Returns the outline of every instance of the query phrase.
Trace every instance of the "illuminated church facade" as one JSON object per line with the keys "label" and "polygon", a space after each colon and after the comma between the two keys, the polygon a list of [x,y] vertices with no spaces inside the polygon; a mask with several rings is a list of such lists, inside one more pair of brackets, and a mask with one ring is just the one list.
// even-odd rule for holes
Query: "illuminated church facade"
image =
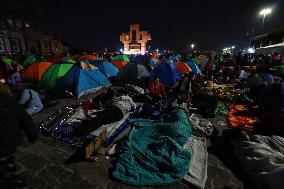
{"label": "illuminated church facade", "polygon": [[130,31],[126,33],[122,33],[120,36],[120,40],[123,44],[123,53],[126,54],[145,54],[147,50],[147,42],[151,40],[151,34],[147,31],[140,31],[140,25],[138,24],[132,24],[134,25],[130,25]]}

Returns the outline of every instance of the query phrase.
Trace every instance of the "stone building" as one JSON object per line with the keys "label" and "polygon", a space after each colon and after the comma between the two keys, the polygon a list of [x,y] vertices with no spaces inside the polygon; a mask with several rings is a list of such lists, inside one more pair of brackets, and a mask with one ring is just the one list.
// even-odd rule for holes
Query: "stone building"
{"label": "stone building", "polygon": [[26,52],[25,42],[23,34],[20,32],[8,29],[8,28],[1,25],[0,28],[0,54],[18,53],[22,53]]}
{"label": "stone building", "polygon": [[56,37],[56,36],[49,33],[34,30],[32,19],[31,17],[26,15],[18,9],[15,9],[9,13],[8,13],[4,20],[1,21],[0,30],[0,54],[23,53],[27,53],[31,52],[32,53],[48,55],[49,54],[60,54],[65,52],[69,48],[62,44],[61,40]]}
{"label": "stone building", "polygon": [[149,32],[147,31],[140,31],[140,25],[138,24],[132,24],[134,25],[130,25],[130,31],[126,33],[122,33],[120,36],[120,40],[123,44],[124,48],[123,52],[126,54],[145,54],[147,50],[147,42],[151,40],[151,36]]}

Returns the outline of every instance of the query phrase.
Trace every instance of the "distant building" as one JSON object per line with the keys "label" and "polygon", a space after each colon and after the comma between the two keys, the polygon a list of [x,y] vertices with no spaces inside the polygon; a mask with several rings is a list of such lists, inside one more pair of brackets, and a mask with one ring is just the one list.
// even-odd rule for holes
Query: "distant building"
{"label": "distant building", "polygon": [[60,54],[64,52],[63,49],[63,45],[61,41],[54,36],[50,34],[48,34],[41,32],[36,32],[31,30],[23,33],[26,41],[26,47],[28,52],[44,54]]}
{"label": "distant building", "polygon": [[19,7],[8,13],[5,20],[2,20],[0,27],[0,54],[23,53],[30,53],[28,52],[47,55],[50,54],[60,54],[68,51],[68,47],[63,45],[60,39],[53,35],[48,33],[44,32],[35,31],[33,26],[32,17],[26,15],[21,12]]}
{"label": "distant building", "polygon": [[284,27],[269,33],[265,33],[261,35],[258,35],[253,38],[252,38],[251,42],[251,46],[255,48],[260,48],[273,45],[279,44],[284,42]]}
{"label": "distant building", "polygon": [[284,56],[284,28],[282,28],[270,33],[266,33],[261,35],[255,36],[251,41],[251,46],[255,49],[257,53],[272,53],[277,52],[282,55]]}
{"label": "distant building", "polygon": [[147,42],[151,40],[151,36],[149,32],[147,31],[140,31],[140,25],[138,24],[132,24],[134,25],[130,25],[130,31],[126,33],[122,33],[120,36],[120,41],[123,43],[124,47],[123,52],[126,54],[145,54],[147,49]]}

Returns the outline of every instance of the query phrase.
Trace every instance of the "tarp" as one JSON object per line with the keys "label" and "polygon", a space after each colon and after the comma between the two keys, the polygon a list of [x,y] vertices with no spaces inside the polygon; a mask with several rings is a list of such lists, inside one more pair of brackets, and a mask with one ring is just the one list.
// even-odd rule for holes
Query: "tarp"
{"label": "tarp", "polygon": [[128,64],[122,69],[121,69],[118,75],[118,79],[121,81],[129,83],[134,84],[140,79],[142,79],[149,76],[150,74],[149,72],[144,65],[140,64]]}
{"label": "tarp", "polygon": [[89,63],[95,66],[104,74],[108,77],[112,77],[117,76],[118,72],[119,72],[118,68],[111,63],[107,61],[101,60],[98,60],[94,61],[89,61]]}
{"label": "tarp", "polygon": [[111,62],[113,63],[111,64],[114,64],[119,70],[123,68],[124,66],[128,64],[126,61],[115,60]]}
{"label": "tarp", "polygon": [[111,85],[109,81],[103,73],[102,73],[98,70],[84,70],[80,68],[79,64],[77,64],[71,69],[70,69],[66,75],[60,80],[58,82],[54,88],[55,93],[62,93],[66,91],[74,92],[80,101],[81,100],[85,100],[86,97],[92,96],[93,99],[100,91],[101,91],[105,89]]}
{"label": "tarp", "polygon": [[113,62],[114,61],[118,60],[121,61],[129,62],[129,57],[126,55],[118,55],[114,57],[112,57]]}
{"label": "tarp", "polygon": [[23,66],[26,67],[27,67],[32,64],[36,62],[38,60],[36,59],[34,54],[30,54],[28,55],[27,55],[23,63]]}
{"label": "tarp", "polygon": [[32,64],[26,69],[25,70],[22,76],[23,80],[28,81],[39,81],[44,73],[53,63],[49,62],[36,62]]}
{"label": "tarp", "polygon": [[195,75],[201,75],[202,73],[198,66],[196,65],[197,64],[191,61],[185,63],[192,69],[192,70]]}
{"label": "tarp", "polygon": [[181,78],[180,74],[178,70],[175,65],[171,63],[161,62],[158,66],[154,68],[150,75],[150,79],[153,80],[156,78],[159,78],[162,83],[167,86],[171,87],[177,83]]}
{"label": "tarp", "polygon": [[96,55],[86,54],[87,55],[83,55],[78,58],[81,59],[92,60],[94,60],[92,61],[97,60],[97,56]]}
{"label": "tarp", "polygon": [[40,85],[45,87],[48,88],[52,88],[56,85],[57,81],[67,73],[74,65],[75,64],[65,61],[61,62],[59,62],[50,66],[42,76],[41,80],[40,81]]}
{"label": "tarp", "polygon": [[176,67],[179,71],[181,75],[185,75],[183,74],[188,73],[192,72],[192,70],[186,63],[182,62],[176,62],[174,63]]}
{"label": "tarp", "polygon": [[139,119],[130,120],[131,124],[135,125],[134,129],[126,136],[122,142],[121,146],[123,154],[118,157],[114,172],[112,173],[115,178],[124,183],[134,185],[143,186],[165,185],[175,183],[181,180],[187,173],[189,168],[191,157],[190,152],[183,148],[191,135],[191,128],[186,115],[183,111],[177,110],[164,115],[159,120]]}

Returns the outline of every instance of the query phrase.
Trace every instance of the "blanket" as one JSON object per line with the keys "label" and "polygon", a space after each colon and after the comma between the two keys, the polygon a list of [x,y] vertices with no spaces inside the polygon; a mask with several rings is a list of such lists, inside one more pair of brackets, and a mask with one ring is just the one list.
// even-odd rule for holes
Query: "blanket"
{"label": "blanket", "polygon": [[206,181],[207,177],[207,166],[208,156],[206,138],[204,137],[200,137],[192,136],[188,142],[184,147],[186,149],[190,151],[192,156],[191,161],[191,165],[188,171],[188,172],[184,178],[185,182],[187,182],[197,188],[203,189],[205,186]]}
{"label": "blanket", "polygon": [[104,125],[103,125],[99,128],[91,133],[91,135],[93,135],[95,137],[99,136],[106,128],[107,132],[108,137],[109,136],[118,128],[127,120],[130,114],[131,113],[127,113],[120,121]]}
{"label": "blanket", "polygon": [[283,151],[284,145],[284,139],[280,137],[276,137],[278,140],[274,141],[275,137],[258,137],[252,140],[258,141],[259,142],[246,141],[239,144],[236,149],[235,152],[242,166],[247,172],[251,179],[253,184],[259,183],[259,186],[256,187],[268,189],[279,189],[283,188],[284,184],[284,154],[278,151]]}
{"label": "blanket", "polygon": [[137,119],[129,119],[130,123],[136,127],[125,137],[121,144],[121,149],[123,153],[118,158],[112,175],[118,180],[126,184],[142,186],[164,185],[175,183],[181,180],[187,173],[189,168],[191,156],[190,152],[183,148],[183,147],[187,142],[191,135],[191,128],[186,115],[182,110],[176,110],[162,116],[159,120]]}
{"label": "blanket", "polygon": [[252,116],[247,115],[247,112],[245,116],[242,112],[246,112],[249,110],[250,110],[248,106],[243,104],[236,104],[230,103],[232,104],[228,104],[229,114],[228,112],[227,117],[228,125],[235,128],[235,127],[239,127],[243,130],[250,132],[251,132],[255,131],[256,127],[256,125],[260,122],[259,118]]}
{"label": "blanket", "polygon": [[213,131],[213,126],[211,122],[205,119],[201,119],[196,116],[197,115],[193,114],[189,117],[189,121],[192,127],[192,131],[195,136],[207,137],[211,135]]}

